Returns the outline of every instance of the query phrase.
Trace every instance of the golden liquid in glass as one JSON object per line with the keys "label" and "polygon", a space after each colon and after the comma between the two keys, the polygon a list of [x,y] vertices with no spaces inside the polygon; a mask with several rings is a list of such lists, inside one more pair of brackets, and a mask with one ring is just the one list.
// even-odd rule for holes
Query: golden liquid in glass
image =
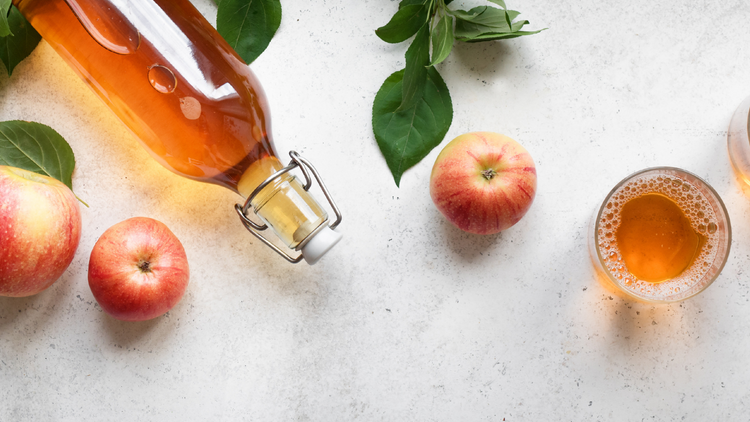
{"label": "golden liquid in glass", "polygon": [[705,241],[705,237],[693,229],[690,220],[676,203],[666,196],[656,193],[650,193],[627,201],[622,208],[619,226],[615,233],[615,239],[623,260],[631,274],[642,280],[655,283],[662,282],[678,276],[693,263]]}
{"label": "golden liquid in glass", "polygon": [[687,289],[709,271],[719,245],[718,220],[708,199],[701,190],[689,182],[672,175],[646,175],[638,176],[619,187],[607,200],[600,213],[596,240],[602,259],[602,264],[612,276],[625,286],[645,296],[669,294]]}

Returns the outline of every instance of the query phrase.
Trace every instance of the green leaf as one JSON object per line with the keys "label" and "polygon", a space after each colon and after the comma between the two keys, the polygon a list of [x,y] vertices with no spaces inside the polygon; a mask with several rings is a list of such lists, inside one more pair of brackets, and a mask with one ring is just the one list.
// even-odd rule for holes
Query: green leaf
{"label": "green leaf", "polygon": [[399,109],[407,109],[411,107],[421,98],[421,94],[425,86],[425,82],[427,78],[427,67],[430,61],[429,52],[430,45],[429,38],[429,24],[424,24],[415,37],[405,56],[406,60],[405,72],[403,77],[402,102]]}
{"label": "green leaf", "polygon": [[485,33],[472,38],[460,39],[460,41],[470,43],[497,40],[517,38],[517,37],[536,34],[543,30],[538,30],[536,31],[517,31],[509,33]]}
{"label": "green leaf", "polygon": [[487,0],[490,1],[492,3],[496,4],[503,8],[503,9],[507,9],[506,5],[505,4],[504,0]]}
{"label": "green leaf", "polygon": [[282,12],[280,0],[222,0],[218,3],[217,24],[217,30],[247,64],[252,63],[267,47],[280,25]]}
{"label": "green leaf", "polygon": [[0,123],[0,164],[20,168],[55,178],[68,186],[72,191],[72,175],[75,165],[75,159],[71,147],[56,131],[49,127],[40,123],[20,121],[6,121]]}
{"label": "green leaf", "polygon": [[453,24],[454,18],[448,15],[444,15],[432,31],[432,60],[429,66],[434,66],[444,61],[451,52],[454,41]]}
{"label": "green leaf", "polygon": [[[481,13],[487,6],[483,6],[472,9],[475,13],[470,12],[470,11],[446,9],[446,12],[460,20],[470,21],[476,17],[478,13]],[[481,9],[478,12],[477,9]]]}
{"label": "green leaf", "polygon": [[399,4],[399,9],[400,9],[406,6],[413,5],[425,5],[430,1],[428,0],[402,0]]}
{"label": "green leaf", "polygon": [[13,34],[5,37],[0,38],[0,58],[5,66],[9,76],[11,75],[14,68],[32,52],[42,38],[21,14],[14,5],[10,10],[8,21],[9,27]]}
{"label": "green leaf", "polygon": [[0,37],[4,37],[12,34],[8,21],[8,17],[10,10],[12,0],[0,0]]}
{"label": "green leaf", "polygon": [[487,0],[489,1],[500,6],[502,9],[506,11],[505,16],[507,25],[510,26],[512,25],[512,20],[516,17],[511,17],[509,13],[507,13],[507,7],[505,4],[504,0]]}
{"label": "green leaf", "polygon": [[429,10],[426,4],[409,4],[399,9],[387,24],[379,28],[375,31],[377,36],[387,43],[399,43],[405,41],[416,33],[422,27],[427,23],[428,14]]}
{"label": "green leaf", "polygon": [[480,6],[467,11],[452,11],[452,13],[457,19],[454,35],[456,40],[467,42],[476,42],[493,40],[514,38],[537,33],[542,31],[520,31],[521,28],[530,22],[525,21],[512,22],[520,13],[516,11],[499,9],[487,6]]}
{"label": "green leaf", "polygon": [[456,32],[459,33],[459,27],[472,29],[478,33],[487,32],[510,32],[511,28],[508,22],[513,20],[519,13],[515,11],[509,11],[487,6],[480,6],[472,9],[467,12],[455,11],[464,13],[456,16],[458,18]]}
{"label": "green leaf", "polygon": [[420,100],[408,109],[398,110],[402,101],[402,89],[405,70],[398,71],[387,78],[376,95],[373,107],[373,131],[379,147],[398,186],[404,172],[422,159],[443,140],[452,122],[453,108],[448,88],[435,68],[431,67],[427,71],[427,77],[425,81]]}

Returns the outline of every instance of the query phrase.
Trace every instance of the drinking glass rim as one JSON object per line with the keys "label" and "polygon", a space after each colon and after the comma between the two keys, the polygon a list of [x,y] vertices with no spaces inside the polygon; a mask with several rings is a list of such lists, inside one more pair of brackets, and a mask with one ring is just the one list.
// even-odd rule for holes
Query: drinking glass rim
{"label": "drinking glass rim", "polygon": [[[597,213],[594,228],[594,246],[601,266],[610,280],[616,284],[618,288],[627,294],[645,302],[656,303],[672,303],[682,301],[690,298],[698,294],[710,286],[722,272],[731,251],[732,235],[731,223],[728,211],[722,199],[716,190],[707,182],[702,178],[691,172],[677,167],[667,166],[655,166],[642,169],[627,176],[614,186],[605,197],[600,206]],[[614,193],[622,186],[634,178],[645,173],[655,171],[666,171],[687,175],[695,179],[705,186],[708,190],[716,199],[726,222],[726,250],[716,273],[704,287],[688,296],[677,299],[652,299],[640,296],[626,288],[610,271],[604,263],[604,260],[599,247],[599,231],[602,213],[607,203]]]}

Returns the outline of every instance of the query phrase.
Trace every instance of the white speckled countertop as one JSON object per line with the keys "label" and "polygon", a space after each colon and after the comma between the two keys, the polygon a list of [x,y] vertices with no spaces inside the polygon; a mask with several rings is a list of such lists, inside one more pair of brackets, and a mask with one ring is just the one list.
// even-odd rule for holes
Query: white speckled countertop
{"label": "white speckled countertop", "polygon": [[[750,281],[750,189],[739,184],[726,155],[726,132],[732,112],[750,92],[750,5],[742,0],[597,2],[509,1],[534,28],[550,27],[541,34],[502,42],[458,45],[440,69],[453,97],[455,117],[445,142],[469,130],[504,132],[526,146],[538,165],[539,187],[533,207],[520,223],[500,235],[479,237],[452,228],[433,206],[428,193],[429,174],[439,148],[403,176],[401,188],[395,186],[370,130],[372,97],[388,75],[402,67],[406,44],[388,45],[377,38],[372,30],[387,22],[398,6],[393,0],[283,0],[283,24],[269,48],[252,66],[270,99],[278,151],[298,150],[317,166],[343,213],[344,240],[316,266],[289,265],[244,230],[232,208],[238,197],[227,190],[182,179],[159,166],[44,41],[10,78],[0,71],[0,120],[23,119],[49,124],[69,141],[78,159],[73,188],[91,207],[83,208],[84,232],[76,257],[64,276],[50,289],[29,299],[0,298],[0,421],[162,420],[291,421],[705,421],[746,419],[750,402]],[[638,169],[659,165],[678,166],[704,177],[724,197],[734,228],[731,256],[719,279],[705,292],[683,303],[659,306],[635,304],[610,296],[598,283],[587,253],[586,226],[594,207],[617,181]],[[96,240],[109,226],[132,216],[148,216],[166,223],[185,245],[192,272],[186,297],[166,316],[143,323],[122,323],[101,312],[87,285],[88,256]],[[210,0],[192,0],[215,23],[216,7]]]}

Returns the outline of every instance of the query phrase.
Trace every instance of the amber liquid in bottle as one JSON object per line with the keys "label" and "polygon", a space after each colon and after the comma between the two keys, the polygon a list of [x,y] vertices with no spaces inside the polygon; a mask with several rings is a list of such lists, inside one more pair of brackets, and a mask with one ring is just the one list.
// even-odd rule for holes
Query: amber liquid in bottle
{"label": "amber liquid in bottle", "polygon": [[[270,122],[267,101],[259,82],[247,66],[188,0],[13,0],[18,8],[42,36],[131,130],[155,159],[165,167],[178,174],[195,180],[221,185],[247,197],[260,183],[284,166],[276,157],[270,133]],[[302,188],[298,180],[287,174],[270,185],[253,201],[253,208],[263,221],[270,225],[288,246],[295,248],[327,220],[326,213]]]}

